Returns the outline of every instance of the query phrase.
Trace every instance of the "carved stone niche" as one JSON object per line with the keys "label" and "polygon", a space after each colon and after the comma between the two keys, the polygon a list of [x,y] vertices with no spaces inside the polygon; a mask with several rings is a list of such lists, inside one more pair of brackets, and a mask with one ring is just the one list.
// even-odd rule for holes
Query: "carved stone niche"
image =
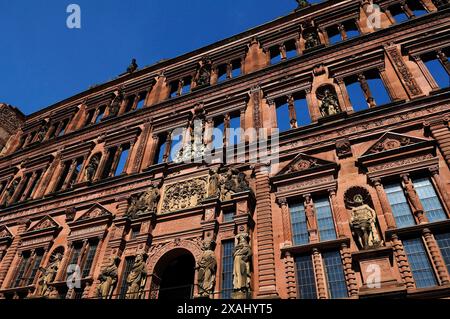
{"label": "carved stone niche", "polygon": [[319,110],[321,114],[322,118],[327,118],[331,117],[333,118],[338,115],[342,113],[342,109],[340,105],[338,96],[337,95],[336,90],[334,86],[330,84],[325,84],[316,89],[316,95],[317,99],[319,102]]}
{"label": "carved stone niche", "polygon": [[387,132],[374,143],[357,161],[358,165],[365,171],[369,179],[378,178],[402,174],[424,169],[438,164],[438,159],[436,155],[436,143],[432,140],[428,140],[391,132]]}

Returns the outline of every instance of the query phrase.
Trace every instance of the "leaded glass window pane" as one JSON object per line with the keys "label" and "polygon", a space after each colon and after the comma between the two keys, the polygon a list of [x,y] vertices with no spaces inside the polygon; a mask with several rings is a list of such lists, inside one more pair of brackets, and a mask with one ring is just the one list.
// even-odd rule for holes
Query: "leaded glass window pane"
{"label": "leaded glass window pane", "polygon": [[295,203],[290,205],[289,209],[290,209],[292,229],[293,241],[294,245],[303,245],[309,243],[309,235],[307,227],[306,216],[303,203]]}
{"label": "leaded glass window pane", "polygon": [[416,288],[423,288],[430,287],[438,285],[437,284],[436,278],[423,243],[420,237],[412,239],[403,240],[403,244],[416,284]]}
{"label": "leaded glass window pane", "polygon": [[232,240],[222,242],[222,278],[221,297],[224,299],[231,299],[231,295],[233,288],[233,259],[234,241]]}
{"label": "leaded glass window pane", "polygon": [[297,274],[297,279],[299,298],[302,299],[317,299],[316,285],[312,260],[312,258],[309,254],[304,256],[299,256],[295,257],[296,270]]}
{"label": "leaded glass window pane", "polygon": [[448,219],[442,206],[438,196],[429,178],[420,178],[413,181],[416,191],[420,199],[426,215],[429,221],[432,222]]}
{"label": "leaded glass window pane", "polygon": [[335,227],[330,204],[329,199],[327,197],[318,199],[314,202],[316,210],[318,227],[320,239],[322,241],[328,240],[332,240],[336,239],[336,234]]}
{"label": "leaded glass window pane", "polygon": [[410,207],[408,203],[402,187],[400,183],[395,183],[393,184],[389,184],[384,186],[385,191],[389,202],[391,206],[394,217],[398,228],[406,227],[415,225],[415,221]]}
{"label": "leaded glass window pane", "polygon": [[348,297],[348,292],[345,277],[344,271],[341,258],[339,251],[330,251],[322,253],[323,260],[324,264],[328,287],[329,294],[331,299],[346,298]]}

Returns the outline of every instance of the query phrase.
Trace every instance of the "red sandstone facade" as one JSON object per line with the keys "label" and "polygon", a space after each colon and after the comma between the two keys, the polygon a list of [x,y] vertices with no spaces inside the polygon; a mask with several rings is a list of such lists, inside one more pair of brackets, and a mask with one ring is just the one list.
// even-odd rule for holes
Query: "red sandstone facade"
{"label": "red sandstone facade", "polygon": [[[370,1],[332,0],[301,8],[282,18],[191,53],[139,70],[134,70],[26,117],[9,105],[0,105],[0,203],[0,295],[6,299],[39,296],[39,284],[43,276],[38,267],[47,268],[59,253],[62,258],[47,289],[49,298],[95,298],[100,274],[112,256],[119,256],[117,283],[113,287],[112,298],[126,297],[126,279],[138,252],[146,255],[147,276],[140,298],[162,298],[174,287],[189,287],[182,296],[198,296],[196,263],[202,256],[202,240],[214,238],[217,267],[213,298],[228,297],[230,273],[226,268],[234,262],[224,247],[240,233],[248,233],[252,252],[250,274],[250,298],[361,298],[375,296],[426,297],[446,298],[450,296],[449,258],[444,235],[450,233],[450,125],[450,91],[439,83],[427,66],[428,56],[435,57],[449,77],[450,23],[448,1],[414,0],[409,1],[375,0],[381,9],[379,29],[370,26]],[[207,129],[223,122],[226,128],[235,117],[241,128],[275,129],[288,120],[291,129],[283,131],[279,138],[279,167],[268,171],[269,163],[173,163],[170,156],[170,131],[185,126],[199,113]],[[362,194],[365,202],[376,214],[375,226],[381,242],[365,250],[358,242],[358,237],[351,225],[354,194]],[[244,174],[251,190],[233,193],[225,199],[205,197],[210,168],[225,173],[230,166]],[[129,216],[131,198],[144,192],[151,185],[157,185],[161,193],[153,211]],[[430,220],[429,204],[420,193],[417,179],[429,182],[434,192],[433,203],[440,203],[440,218]],[[318,197],[328,202],[335,238],[325,240]],[[366,80],[371,79],[374,71],[383,84],[391,102],[380,105]],[[365,110],[357,110],[350,97],[349,84],[354,77],[360,85],[366,101]],[[67,266],[76,263],[82,268],[81,287],[71,288],[66,285]],[[295,98],[300,91],[306,102],[311,123],[302,125],[295,111]],[[324,91],[327,87],[337,100],[339,110],[334,114],[323,114]],[[415,256],[427,259],[430,285],[423,286]],[[331,271],[342,271],[346,297],[336,293]],[[399,211],[387,189],[394,182],[402,187],[397,197],[406,199]],[[372,288],[368,264],[380,269],[381,285]],[[399,227],[397,214],[402,210],[410,212],[411,225]],[[279,104],[288,103],[289,118],[276,117]],[[299,244],[296,240],[301,225],[306,225],[306,241]],[[410,19],[400,24],[394,17],[398,7]],[[128,153],[122,174],[115,173],[125,149]],[[350,20],[360,35],[352,38],[345,31]],[[184,186],[196,184],[196,191],[187,194],[181,193]],[[334,267],[327,258],[338,253],[340,265]],[[332,31],[335,27],[343,41],[332,43]],[[241,136],[241,142],[248,146],[255,142],[254,138]],[[427,12],[414,18],[414,9],[419,5]],[[312,268],[302,274],[300,257]],[[293,220],[295,207],[300,207],[300,218],[305,222]],[[175,276],[176,271],[190,267],[182,279]],[[414,255],[417,243],[423,247],[423,255]],[[211,145],[211,139],[205,134],[204,145]],[[87,170],[97,156],[95,170]],[[310,278],[308,296],[305,279]],[[224,147],[231,143],[225,137]]]}

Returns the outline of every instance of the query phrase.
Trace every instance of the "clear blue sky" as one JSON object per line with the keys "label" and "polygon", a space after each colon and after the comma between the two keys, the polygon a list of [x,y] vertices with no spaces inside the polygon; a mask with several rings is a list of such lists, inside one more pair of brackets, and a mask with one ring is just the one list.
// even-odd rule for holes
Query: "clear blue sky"
{"label": "clear blue sky", "polygon": [[[297,5],[295,0],[151,0],[15,0],[0,0],[0,101],[19,107],[26,115],[87,89],[92,85],[105,82],[115,77],[126,69],[132,57],[136,58],[140,67],[152,64],[164,58],[171,58],[215,42],[294,11]],[[66,22],[68,15],[66,9],[71,2],[81,6],[81,29],[67,29]]]}

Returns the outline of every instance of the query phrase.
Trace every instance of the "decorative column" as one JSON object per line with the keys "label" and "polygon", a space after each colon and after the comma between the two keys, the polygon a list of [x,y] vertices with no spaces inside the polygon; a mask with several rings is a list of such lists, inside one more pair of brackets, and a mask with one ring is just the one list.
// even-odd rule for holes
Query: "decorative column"
{"label": "decorative column", "polygon": [[283,228],[284,240],[284,246],[292,246],[292,237],[291,226],[290,213],[287,200],[286,198],[277,198],[277,203],[280,207],[281,208]]}
{"label": "decorative column", "polygon": [[424,123],[425,129],[432,138],[436,140],[444,158],[448,166],[450,167],[450,139],[449,120],[448,116],[443,119],[439,119],[434,121]]}
{"label": "decorative column", "polygon": [[415,283],[413,277],[403,245],[396,234],[393,234],[391,240],[393,245],[394,253],[401,276],[404,283],[407,289],[415,289]]}
{"label": "decorative column", "polygon": [[413,55],[412,57],[413,59],[416,63],[422,73],[433,90],[438,90],[439,88],[439,86],[431,74],[428,69],[419,55]]}
{"label": "decorative column", "polygon": [[427,223],[428,221],[427,217],[425,216],[423,207],[418,196],[416,192],[413,184],[409,177],[409,174],[403,174],[401,175],[402,181],[402,185],[408,199],[412,206],[414,215],[415,215],[419,222],[419,224]]}
{"label": "decorative column", "polygon": [[401,7],[403,11],[407,14],[409,18],[414,18],[415,16],[414,12],[411,10],[406,2],[407,1],[402,1],[401,3]]}
{"label": "decorative column", "polygon": [[343,78],[339,77],[335,79],[338,85],[345,104],[344,106],[344,110],[342,111],[345,111],[349,113],[353,112],[353,108],[349,97],[347,89],[344,82]]}
{"label": "decorative column", "polygon": [[395,101],[400,99],[397,93],[394,89],[391,84],[390,79],[386,72],[385,67],[384,65],[378,67],[378,70],[383,83],[385,85],[391,100]]}
{"label": "decorative column", "polygon": [[74,158],[71,162],[67,175],[66,174],[65,179],[61,189],[62,190],[64,191],[65,190],[70,186],[69,184],[75,169],[76,169],[77,164],[77,160],[75,159]]}
{"label": "decorative column", "polygon": [[318,292],[318,299],[327,299],[328,295],[327,293],[325,277],[321,254],[317,248],[313,248],[313,256],[312,254],[314,270],[316,277],[316,284]]}
{"label": "decorative column", "polygon": [[337,233],[339,238],[345,238],[346,236],[344,228],[347,223],[348,226],[348,222],[344,217],[344,215],[338,203],[336,193],[336,188],[332,188],[328,190],[331,204],[332,210],[334,213],[334,217],[336,221],[337,227]]}
{"label": "decorative column", "polygon": [[255,169],[256,171],[256,195],[257,211],[256,222],[257,246],[258,254],[257,263],[259,272],[257,282],[259,286],[258,292],[257,293],[258,297],[273,297],[278,296],[276,288],[275,255],[272,219],[272,206],[270,190],[268,166],[260,163]]}
{"label": "decorative column", "polygon": [[7,251],[3,259],[0,264],[1,265],[0,270],[0,288],[3,284],[8,271],[13,268],[12,263],[17,253],[17,250],[19,246],[21,234],[26,231],[30,224],[30,220],[20,220],[18,223],[17,233]]}
{"label": "decorative column", "polygon": [[450,200],[446,190],[446,187],[439,174],[439,167],[440,166],[436,165],[429,168],[430,174],[431,172],[432,179],[448,211],[449,209],[450,211]]}
{"label": "decorative column", "polygon": [[366,98],[369,108],[371,108],[376,107],[376,103],[374,98],[373,97],[369,87],[368,83],[364,74],[360,73],[359,75],[358,73],[358,80],[360,83],[362,89]]}
{"label": "decorative column", "polygon": [[297,119],[295,107],[295,100],[293,96],[291,95],[290,94],[287,98],[288,107],[290,120],[290,124],[291,128],[296,128],[298,127],[297,123]]}
{"label": "decorative column", "polygon": [[393,215],[391,207],[389,203],[385,192],[382,184],[381,183],[381,179],[377,178],[373,178],[375,179],[371,179],[372,184],[374,185],[382,208],[383,214],[385,218],[388,229],[392,229],[396,228],[396,223],[394,218]]}
{"label": "decorative column", "polygon": [[111,169],[109,173],[109,177],[113,177],[118,164],[120,159],[120,157],[123,151],[123,145],[120,145],[116,150],[114,154],[113,160],[112,162]]}
{"label": "decorative column", "polygon": [[316,103],[313,103],[311,88],[306,88],[305,90],[308,109],[311,119],[312,122],[317,122],[321,115],[317,106]]}
{"label": "decorative column", "polygon": [[358,287],[356,277],[356,275],[352,267],[352,258],[350,250],[347,244],[343,243],[341,246],[341,250],[340,251],[341,257],[343,264],[345,276],[350,297],[357,297],[358,295]]}
{"label": "decorative column", "polygon": [[340,33],[342,40],[347,40],[347,35],[343,24],[339,23],[341,24],[338,24],[338,29]]}
{"label": "decorative column", "polygon": [[446,265],[439,248],[437,243],[431,232],[427,227],[423,231],[423,236],[425,240],[426,245],[431,256],[433,263],[436,268],[439,280],[443,285],[450,283],[449,273],[448,273]]}
{"label": "decorative column", "polygon": [[287,252],[284,252],[284,258],[283,258],[285,266],[285,274],[288,299],[296,299],[297,297],[296,277],[295,268],[295,264],[294,259],[290,252],[285,251]]}
{"label": "decorative column", "polygon": [[440,48],[437,52],[437,57],[443,65],[449,75],[450,75],[450,62],[444,51],[443,52]]}
{"label": "decorative column", "polygon": [[26,199],[27,199],[30,194],[29,193],[32,186],[34,184],[37,177],[37,175],[36,171],[34,171],[28,182],[24,191],[23,194],[19,200],[22,201]]}

